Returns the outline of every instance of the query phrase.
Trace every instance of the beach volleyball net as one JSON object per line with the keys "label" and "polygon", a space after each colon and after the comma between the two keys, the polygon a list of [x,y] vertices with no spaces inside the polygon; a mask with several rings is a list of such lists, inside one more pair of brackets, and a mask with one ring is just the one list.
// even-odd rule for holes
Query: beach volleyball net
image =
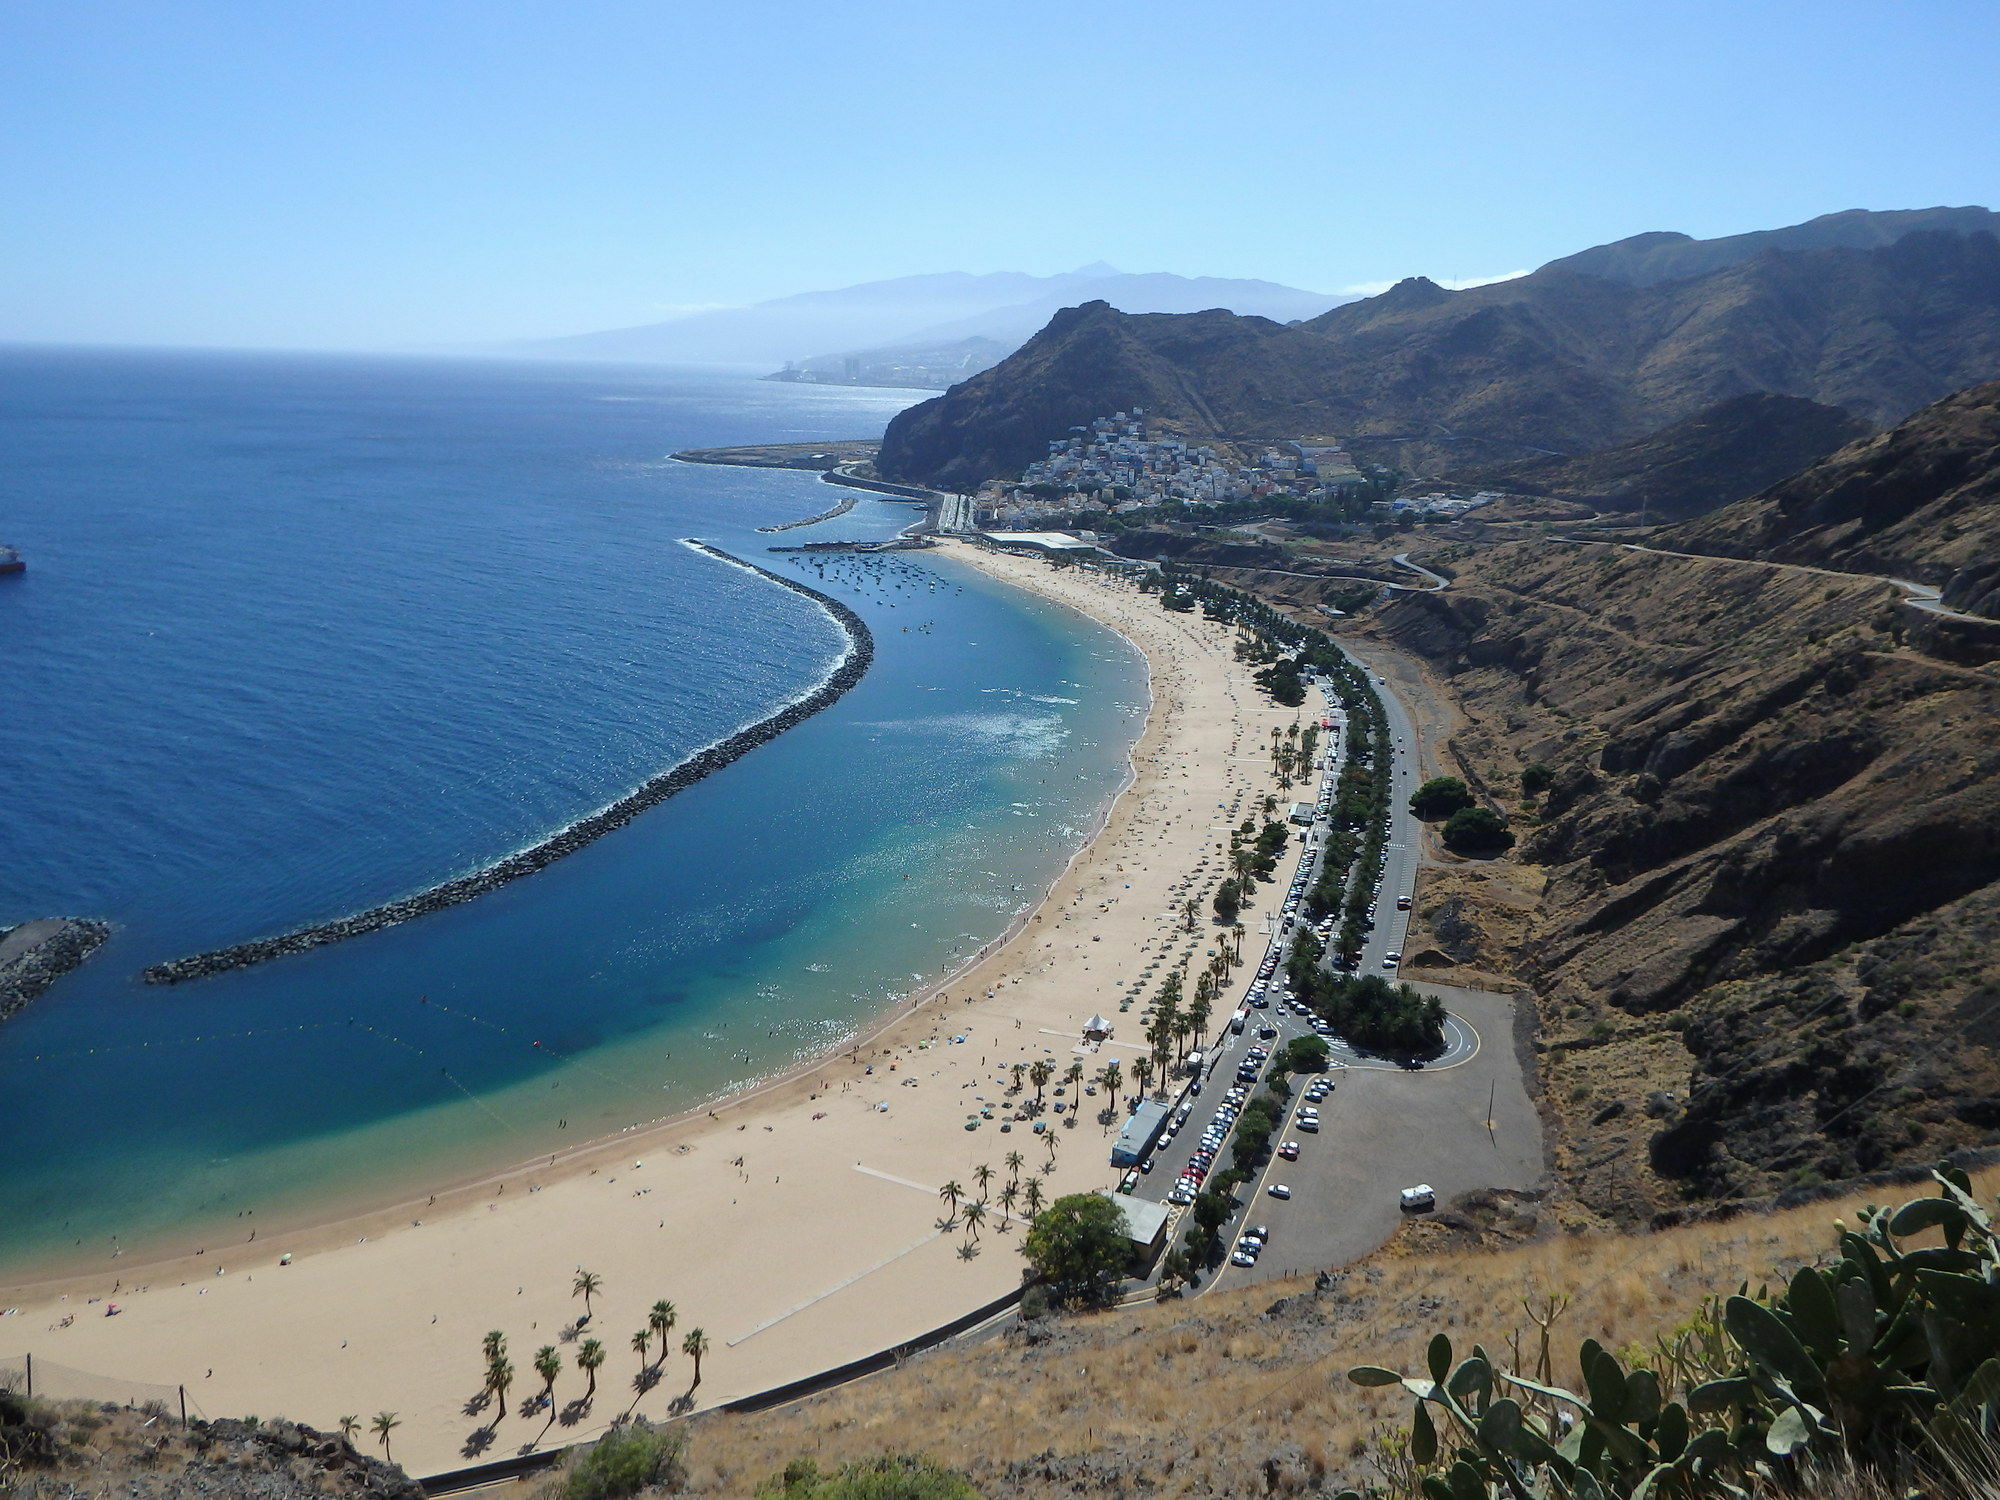
{"label": "beach volleyball net", "polygon": [[177,1416],[181,1409],[182,1389],[179,1385],[137,1381],[99,1374],[30,1355],[0,1359],[0,1391],[52,1400],[77,1400],[142,1409],[154,1407]]}

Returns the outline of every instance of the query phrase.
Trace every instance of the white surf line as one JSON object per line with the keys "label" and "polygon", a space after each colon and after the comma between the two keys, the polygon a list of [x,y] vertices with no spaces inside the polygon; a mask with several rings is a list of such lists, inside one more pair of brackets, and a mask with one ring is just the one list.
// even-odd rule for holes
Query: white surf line
{"label": "white surf line", "polygon": [[[930,1233],[901,1250],[853,1274],[825,1290],[786,1310],[775,1315],[738,1336],[727,1341],[725,1347],[734,1348],[760,1333],[834,1295],[921,1248],[942,1235],[944,1231],[933,1229]],[[872,1174],[884,1178],[887,1174],[876,1172]],[[903,1179],[886,1178],[899,1184]]]}

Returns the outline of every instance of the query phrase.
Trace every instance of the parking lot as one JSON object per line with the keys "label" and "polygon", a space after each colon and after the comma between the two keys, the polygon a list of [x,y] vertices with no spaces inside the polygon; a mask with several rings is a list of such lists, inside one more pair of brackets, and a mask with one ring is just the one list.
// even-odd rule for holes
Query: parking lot
{"label": "parking lot", "polygon": [[[1243,1209],[1222,1231],[1232,1254],[1208,1284],[1266,1278],[1341,1264],[1373,1249],[1391,1235],[1402,1213],[1400,1189],[1427,1183],[1440,1203],[1478,1187],[1533,1187],[1541,1175],[1540,1122],[1526,1091],[1513,1041],[1512,1000],[1505,996],[1425,985],[1450,1011],[1446,1053],[1421,1069],[1363,1057],[1334,1042],[1334,1066],[1325,1074],[1296,1074],[1268,1167],[1236,1194]],[[1288,1003],[1282,973],[1293,933],[1282,926],[1284,908],[1317,878],[1317,840],[1295,839],[1296,856],[1268,925],[1267,950],[1245,974],[1218,1037],[1203,1052],[1198,1079],[1184,1079],[1168,1115],[1168,1127],[1132,1186],[1138,1196],[1177,1205],[1168,1233],[1178,1243],[1194,1178],[1226,1167],[1237,1103],[1263,1090],[1269,1060],[1293,1038],[1315,1032],[1314,1019]],[[1415,733],[1403,708],[1379,681],[1394,747],[1392,818],[1377,918],[1359,972],[1393,973],[1409,919],[1398,898],[1413,898],[1421,831],[1406,805],[1415,784]],[[1336,733],[1328,750],[1326,777],[1336,776],[1343,747]],[[1244,1245],[1246,1230],[1266,1230],[1260,1247]],[[1302,1111],[1317,1109],[1317,1127]]]}

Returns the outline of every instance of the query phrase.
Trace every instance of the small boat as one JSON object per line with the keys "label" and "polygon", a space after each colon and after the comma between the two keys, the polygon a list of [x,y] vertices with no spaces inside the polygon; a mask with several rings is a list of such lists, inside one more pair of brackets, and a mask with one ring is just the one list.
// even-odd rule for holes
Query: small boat
{"label": "small boat", "polygon": [[18,550],[10,546],[0,545],[0,575],[21,573],[25,571],[25,562]]}

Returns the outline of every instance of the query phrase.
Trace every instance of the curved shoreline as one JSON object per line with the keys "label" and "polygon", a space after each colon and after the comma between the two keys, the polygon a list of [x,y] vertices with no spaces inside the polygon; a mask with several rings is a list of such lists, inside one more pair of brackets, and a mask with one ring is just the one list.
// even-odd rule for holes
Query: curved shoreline
{"label": "curved shoreline", "polygon": [[699,751],[672,768],[641,783],[635,790],[529,847],[470,874],[459,876],[412,895],[342,918],[149,966],[142,974],[147,984],[177,984],[286,956],[384,928],[468,900],[541,869],[631,821],[636,815],[693,785],[835,702],[859,681],[873,661],[874,643],[865,621],[848,605],[807,585],[742,560],[694,538],[682,538],[683,544],[809,598],[826,610],[847,636],[847,651],[817,687],[793,703]]}

